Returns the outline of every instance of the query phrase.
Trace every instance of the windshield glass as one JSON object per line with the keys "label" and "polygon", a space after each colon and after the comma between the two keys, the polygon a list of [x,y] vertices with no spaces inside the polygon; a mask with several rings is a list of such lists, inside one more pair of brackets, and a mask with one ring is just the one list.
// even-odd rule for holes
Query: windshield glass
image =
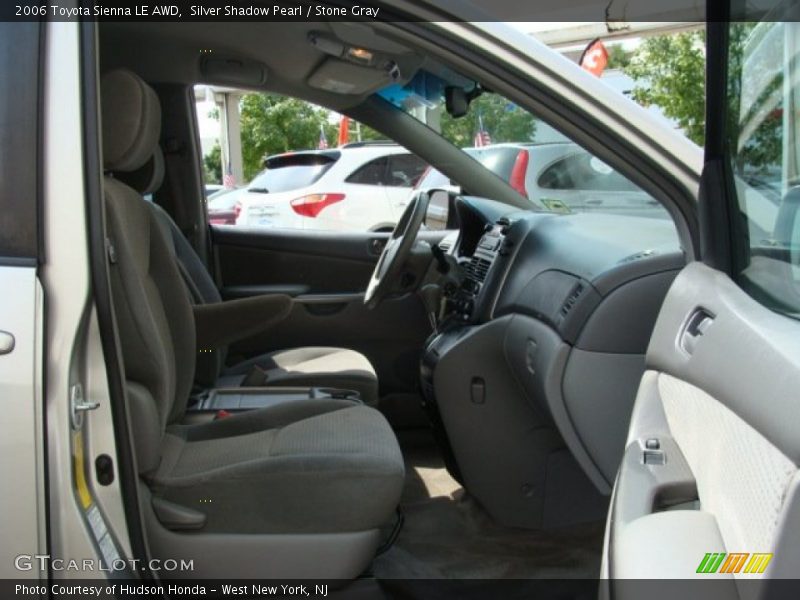
{"label": "windshield glass", "polygon": [[[531,202],[532,209],[562,212],[599,212],[669,219],[669,214],[655,199],[627,178],[535,115],[499,94],[482,90],[479,84],[448,71],[444,77],[422,71],[405,86],[392,85],[377,94],[422,122],[469,155]],[[416,187],[422,189],[446,186],[461,187],[449,176],[431,167]]]}

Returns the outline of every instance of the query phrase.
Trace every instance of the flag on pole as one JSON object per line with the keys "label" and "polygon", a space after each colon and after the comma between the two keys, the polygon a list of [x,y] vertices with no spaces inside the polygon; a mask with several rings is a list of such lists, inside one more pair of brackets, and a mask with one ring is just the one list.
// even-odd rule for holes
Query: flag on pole
{"label": "flag on pole", "polygon": [[338,142],[337,146],[342,146],[348,143],[349,139],[349,117],[342,115],[340,120],[339,129]]}
{"label": "flag on pole", "polygon": [[232,168],[230,160],[228,160],[226,165],[225,172],[223,176],[223,184],[225,188],[229,188],[231,189],[236,187],[236,181],[232,171]]}
{"label": "flag on pole", "polygon": [[320,135],[318,145],[318,149],[323,150],[328,149],[328,144],[324,129],[324,126],[321,122],[320,127]]}
{"label": "flag on pole", "polygon": [[474,147],[481,147],[490,145],[492,143],[491,138],[488,132],[485,128],[482,118],[482,114],[478,114],[478,130],[475,135],[474,140]]}
{"label": "flag on pole", "polygon": [[597,38],[589,43],[581,55],[579,60],[579,64],[582,68],[598,77],[601,76],[608,63],[609,54],[600,38]]}

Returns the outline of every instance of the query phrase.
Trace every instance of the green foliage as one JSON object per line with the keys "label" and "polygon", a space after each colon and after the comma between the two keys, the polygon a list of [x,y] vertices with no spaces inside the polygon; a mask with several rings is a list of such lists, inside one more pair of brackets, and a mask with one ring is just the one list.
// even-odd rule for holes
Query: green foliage
{"label": "green foliage", "polygon": [[222,184],[221,148],[219,143],[215,143],[210,152],[203,157],[204,178],[204,182],[208,184]]}
{"label": "green foliage", "polygon": [[[624,71],[638,83],[633,91],[633,98],[644,106],[658,105],[665,115],[675,120],[687,136],[699,145],[703,145],[705,129],[705,30],[668,35],[656,36],[644,40],[634,54]],[[740,143],[738,137],[743,125],[754,119],[756,115],[739,115],[744,46],[755,28],[753,23],[734,23],[730,30],[730,50],[728,62],[729,102],[727,113],[727,130],[732,137],[731,146],[734,152],[736,169],[741,173],[746,166],[756,170],[763,170],[781,159],[781,124],[776,112],[764,117],[751,130],[746,143]],[[753,65],[748,68],[746,88],[762,93],[754,105],[758,107],[783,84],[780,75],[767,82],[756,81],[760,74],[775,74],[775,65]]]}
{"label": "green foliage", "polygon": [[[291,151],[318,149],[321,128],[324,130],[328,145],[332,148],[337,145],[339,130],[339,122],[329,122],[329,112],[305,101],[278,95],[253,93],[244,95],[240,101],[241,125],[241,135],[244,176],[247,182],[263,169],[263,159],[271,155]],[[360,140],[385,140],[386,136],[362,124],[360,128]],[[357,126],[351,119],[350,126],[350,141],[357,141]]]}
{"label": "green foliage", "polygon": [[624,49],[621,44],[607,45],[608,57],[607,69],[626,69],[630,64],[632,57],[632,53]]}
{"label": "green foliage", "polygon": [[705,106],[705,31],[693,31],[670,35],[656,36],[644,39],[631,58],[624,71],[638,83],[633,91],[633,98],[643,106],[658,105],[666,116],[675,120],[687,136],[701,146],[704,140]]}
{"label": "green foliage", "polygon": [[302,100],[271,94],[245,94],[240,101],[241,123],[241,134],[244,176],[247,182],[263,169],[263,159],[269,155],[291,151],[313,149],[318,147],[320,132],[320,125],[324,127],[329,145],[335,145],[337,130],[336,125],[328,123],[326,111]]}
{"label": "green foliage", "polygon": [[472,101],[467,115],[455,119],[444,111],[441,117],[441,135],[459,148],[473,146],[475,135],[479,128],[479,116],[482,117],[484,127],[490,135],[492,143],[515,142],[527,142],[532,140],[536,130],[536,120],[530,113],[510,102],[501,96],[493,93],[485,93]]}

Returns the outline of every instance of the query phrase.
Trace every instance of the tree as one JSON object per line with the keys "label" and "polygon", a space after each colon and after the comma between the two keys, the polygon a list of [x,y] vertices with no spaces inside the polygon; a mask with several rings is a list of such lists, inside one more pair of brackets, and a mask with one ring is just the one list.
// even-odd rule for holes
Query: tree
{"label": "tree", "polygon": [[492,143],[515,142],[527,142],[532,140],[536,129],[536,121],[533,115],[499,95],[492,93],[484,93],[471,102],[468,114],[459,118],[454,118],[444,111],[441,117],[441,132],[442,136],[458,147],[467,147],[473,145],[475,136],[479,129],[479,116],[482,120],[484,128],[490,135]]}
{"label": "tree", "polygon": [[620,44],[615,44],[613,45],[608,45],[607,48],[608,56],[607,69],[624,69],[628,67],[632,57],[632,53],[628,51]]}
{"label": "tree", "polygon": [[240,101],[242,150],[244,177],[249,180],[263,169],[263,161],[268,155],[297,150],[314,149],[318,147],[321,127],[325,130],[328,143],[333,143],[338,132],[336,126],[328,122],[328,112],[302,100],[271,94],[254,94],[245,94]]}
{"label": "tree", "polygon": [[[699,145],[704,145],[705,129],[705,30],[647,38],[640,44],[624,71],[636,81],[632,98],[644,106],[658,105],[667,117],[674,119],[689,138]],[[755,27],[753,23],[736,23],[731,25],[728,64],[728,94],[727,127],[737,172],[743,174],[746,166],[755,171],[761,171],[781,160],[781,128],[780,109],[776,108],[765,115],[748,114],[740,115],[741,84],[744,48]],[[783,78],[779,75],[768,81],[755,81],[759,76],[767,77],[775,73],[774,65],[761,65],[753,64],[748,67],[748,90],[757,90],[760,94],[757,101],[748,104],[757,108],[764,106],[768,97],[781,88]],[[749,123],[753,123],[745,144],[741,144],[737,138]],[[775,59],[775,55],[764,52],[760,59]]]}
{"label": "tree", "polygon": [[203,157],[204,177],[205,184],[218,184],[222,183],[221,149],[220,144],[216,141],[210,152]]}
{"label": "tree", "polygon": [[644,39],[634,53],[624,71],[637,82],[632,94],[633,99],[644,106],[658,105],[667,117],[674,119],[688,137],[701,146],[704,141],[705,107],[705,31],[694,31],[670,35],[655,36]]}

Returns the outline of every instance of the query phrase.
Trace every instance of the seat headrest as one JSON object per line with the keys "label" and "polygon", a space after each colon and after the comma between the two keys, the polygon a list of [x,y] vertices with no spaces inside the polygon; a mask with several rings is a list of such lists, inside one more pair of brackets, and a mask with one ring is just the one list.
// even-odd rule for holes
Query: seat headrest
{"label": "seat headrest", "polygon": [[137,191],[142,196],[156,192],[161,186],[163,182],[165,172],[164,159],[161,149],[157,146],[152,156],[145,164],[135,171],[114,173],[114,177]]}
{"label": "seat headrest", "polygon": [[144,165],[152,157],[157,146],[161,124],[161,111],[158,98],[154,90],[133,72],[123,69],[118,69],[106,73],[101,79],[101,99],[104,166],[105,170],[119,173],[135,171]]}

